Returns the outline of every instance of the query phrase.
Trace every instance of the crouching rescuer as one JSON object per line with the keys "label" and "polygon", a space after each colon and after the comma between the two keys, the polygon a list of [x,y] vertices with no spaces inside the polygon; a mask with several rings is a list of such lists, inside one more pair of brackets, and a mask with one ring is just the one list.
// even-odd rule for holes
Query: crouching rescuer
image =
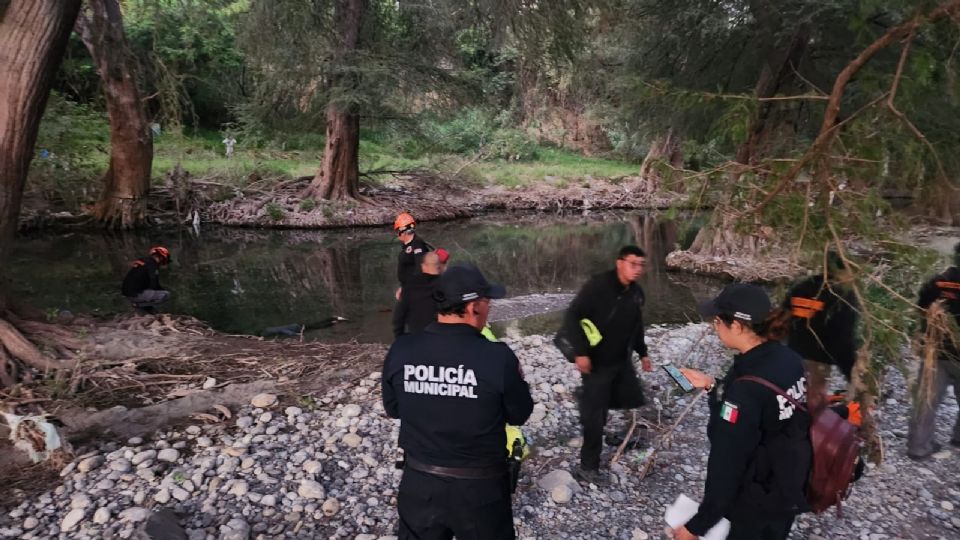
{"label": "crouching rescuer", "polygon": [[161,286],[159,280],[159,269],[168,265],[171,261],[170,252],[166,247],[156,246],[149,250],[148,256],[137,260],[133,262],[121,285],[121,293],[137,311],[145,313],[155,313],[158,305],[168,300],[171,293]]}
{"label": "crouching rescuer", "polygon": [[511,500],[517,459],[508,457],[508,425],[522,425],[532,413],[533,401],[516,356],[507,345],[489,340],[480,333],[487,321],[491,300],[506,296],[503,286],[489,283],[475,266],[465,265],[450,268],[436,280],[435,298],[439,319],[419,333],[399,336],[390,348],[384,364],[382,382],[383,404],[388,416],[401,419],[399,442],[406,458],[398,495],[399,539],[515,539]]}

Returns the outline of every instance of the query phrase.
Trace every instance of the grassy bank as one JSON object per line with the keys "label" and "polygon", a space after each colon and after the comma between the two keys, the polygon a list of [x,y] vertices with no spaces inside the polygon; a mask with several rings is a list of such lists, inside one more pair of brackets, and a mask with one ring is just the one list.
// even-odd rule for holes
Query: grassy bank
{"label": "grassy bank", "polygon": [[[416,169],[435,171],[478,186],[495,185],[522,187],[545,183],[561,188],[570,185],[589,187],[592,178],[615,178],[637,174],[640,165],[613,159],[584,156],[575,152],[536,143],[519,130],[494,129],[478,133],[475,125],[464,126],[455,122],[435,125],[429,130],[406,134],[391,130],[363,132],[360,149],[360,168],[368,182],[389,182],[395,172]],[[155,184],[163,182],[166,174],[178,164],[194,176],[239,187],[258,180],[258,187],[269,187],[270,181],[315,174],[322,161],[323,135],[302,134],[275,135],[268,139],[238,134],[234,156],[224,156],[223,134],[215,131],[178,132],[162,130],[155,140],[153,175]],[[99,178],[108,165],[110,144],[108,126],[102,114],[55,98],[42,126],[28,189],[73,209],[91,201],[99,187]]]}
{"label": "grassy bank", "polygon": [[[418,156],[405,155],[389,144],[367,139],[361,141],[360,168],[364,173],[382,171],[398,171],[421,168],[447,173],[456,172],[483,183],[510,186],[521,186],[540,181],[566,182],[589,181],[589,177],[617,177],[637,174],[638,165],[615,160],[583,156],[570,151],[549,147],[537,147],[536,157],[523,161],[511,161],[503,159],[478,159],[474,156],[450,154],[425,154]],[[291,177],[315,174],[322,160],[322,139],[316,149],[288,150],[272,145],[268,147],[248,145],[239,140],[232,157],[226,157],[220,135],[207,133],[194,135],[161,135],[156,142],[154,165],[154,178],[160,178],[179,163],[194,175],[219,177],[223,179],[242,183],[251,173]],[[98,160],[100,167],[106,168],[108,156],[104,153]],[[384,174],[374,174],[373,179],[382,178]]]}

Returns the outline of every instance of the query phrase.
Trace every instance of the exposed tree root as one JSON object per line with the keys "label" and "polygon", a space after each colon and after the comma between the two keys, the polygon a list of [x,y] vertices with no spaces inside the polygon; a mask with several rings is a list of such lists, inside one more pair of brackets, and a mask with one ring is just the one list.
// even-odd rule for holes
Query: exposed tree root
{"label": "exposed tree root", "polygon": [[34,368],[45,371],[53,371],[72,368],[72,362],[61,362],[46,355],[42,352],[15,327],[4,319],[0,319],[0,344],[14,357]]}

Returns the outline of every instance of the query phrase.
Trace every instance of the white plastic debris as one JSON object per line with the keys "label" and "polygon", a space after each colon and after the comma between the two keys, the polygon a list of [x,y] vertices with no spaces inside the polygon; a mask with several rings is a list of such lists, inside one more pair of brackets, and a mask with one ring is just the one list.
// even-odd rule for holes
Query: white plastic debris
{"label": "white plastic debris", "polygon": [[27,453],[34,463],[38,463],[49,458],[51,454],[62,446],[62,441],[54,425],[47,421],[43,415],[35,416],[23,416],[2,412],[5,419],[10,429],[10,438],[15,447]]}

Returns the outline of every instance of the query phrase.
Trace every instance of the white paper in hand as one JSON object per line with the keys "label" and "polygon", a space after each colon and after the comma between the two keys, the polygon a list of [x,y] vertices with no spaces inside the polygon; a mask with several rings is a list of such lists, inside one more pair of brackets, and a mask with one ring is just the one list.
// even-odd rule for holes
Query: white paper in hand
{"label": "white paper in hand", "polygon": [[[676,528],[688,522],[697,512],[699,504],[683,494],[681,494],[671,506],[667,507],[664,518],[667,524],[672,528]],[[705,540],[725,540],[730,530],[730,522],[724,518],[706,533],[706,535],[699,537]]]}

